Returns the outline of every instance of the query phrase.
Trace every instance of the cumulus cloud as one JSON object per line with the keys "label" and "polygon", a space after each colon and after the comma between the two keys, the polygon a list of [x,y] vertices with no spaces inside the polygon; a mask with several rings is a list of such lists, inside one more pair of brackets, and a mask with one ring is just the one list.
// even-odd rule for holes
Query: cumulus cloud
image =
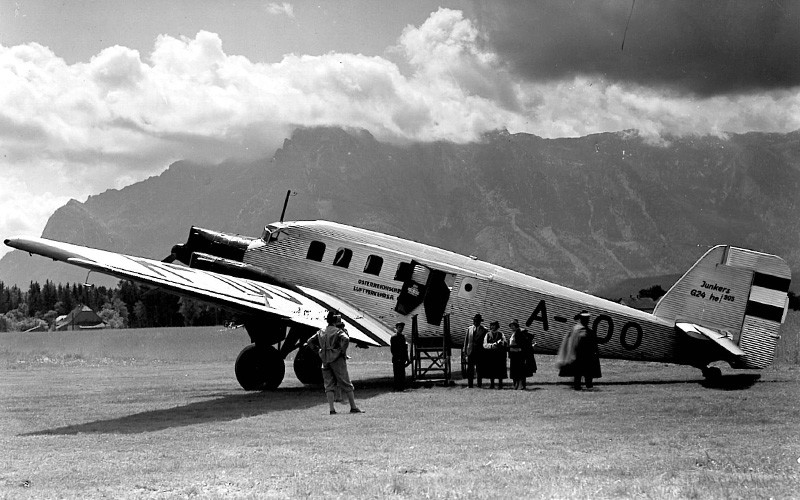
{"label": "cumulus cloud", "polygon": [[0,236],[44,226],[44,215],[70,197],[79,198],[155,174],[177,158],[217,163],[227,158],[256,158],[270,155],[295,126],[334,125],[365,128],[384,141],[477,141],[484,132],[500,128],[548,137],[573,136],[635,128],[656,141],[663,134],[719,134],[754,130],[787,131],[800,128],[800,94],[796,88],[769,92],[697,96],[665,91],[660,87],[595,75],[571,74],[563,78],[533,79],[519,74],[482,29],[458,11],[439,9],[420,25],[405,28],[391,52],[401,60],[357,54],[289,55],[274,64],[255,63],[242,56],[226,54],[219,35],[202,30],[193,38],[159,36],[150,55],[120,46],[107,47],[89,61],[68,65],[48,48],[34,43],[0,49],[0,150],[5,175],[14,181],[0,183],[0,198],[5,218],[0,219]]}

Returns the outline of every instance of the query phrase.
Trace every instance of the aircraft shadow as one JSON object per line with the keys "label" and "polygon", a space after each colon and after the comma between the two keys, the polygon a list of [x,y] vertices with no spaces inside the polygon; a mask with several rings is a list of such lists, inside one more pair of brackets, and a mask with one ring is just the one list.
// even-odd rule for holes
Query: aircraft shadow
{"label": "aircraft shadow", "polygon": [[[724,390],[742,390],[750,388],[758,382],[761,377],[761,374],[733,374],[731,375],[723,375],[715,380],[702,379],[646,380],[604,381],[601,379],[595,379],[594,386],[599,387],[646,385],[699,385],[709,389]],[[572,382],[566,379],[563,381],[535,383],[528,385],[556,385],[571,386]]]}
{"label": "aircraft shadow", "polygon": [[[305,386],[281,389],[270,391],[223,395],[215,398],[170,408],[142,412],[115,418],[95,421],[20,434],[24,436],[95,434],[137,434],[212,422],[224,422],[289,410],[296,410],[320,406],[327,415],[327,404],[321,387]],[[356,381],[356,402],[377,396],[391,390],[391,379],[382,378],[370,380]]]}
{"label": "aircraft shadow", "polygon": [[761,376],[760,374],[734,374],[730,375],[723,375],[717,379],[701,380],[700,385],[709,389],[724,390],[742,390],[750,388],[760,380]]}
{"label": "aircraft shadow", "polygon": [[[594,387],[601,387],[647,385],[700,385],[706,388],[721,390],[742,390],[750,388],[760,380],[761,374],[733,374],[720,376],[717,380],[698,379],[673,379],[669,380],[659,379],[650,379],[607,381],[602,378],[594,380]],[[536,381],[534,376],[533,380],[529,379],[527,384],[528,390],[537,387],[553,387],[557,386],[572,387],[572,378],[553,381]],[[418,382],[417,386],[431,387],[431,384]],[[465,383],[457,382],[453,385],[457,387],[465,385]]]}
{"label": "aircraft shadow", "polygon": [[[177,407],[147,411],[110,419],[101,420],[20,434],[24,436],[95,434],[133,434],[151,432],[211,422],[223,422],[284,411],[302,409],[318,406],[325,409],[325,399],[320,387],[305,386],[280,389],[273,391],[227,394]],[[594,386],[600,390],[604,387],[638,385],[665,385],[698,384],[710,389],[723,390],[741,390],[749,388],[759,381],[760,374],[721,375],[716,381],[700,380],[649,380],[596,382]],[[392,391],[392,378],[379,378],[356,381],[356,400],[365,400]],[[407,389],[414,390],[443,386],[442,381],[407,381]],[[539,390],[540,386],[572,386],[568,380],[563,381],[529,382],[527,391]],[[464,383],[452,382],[447,387],[463,387]]]}

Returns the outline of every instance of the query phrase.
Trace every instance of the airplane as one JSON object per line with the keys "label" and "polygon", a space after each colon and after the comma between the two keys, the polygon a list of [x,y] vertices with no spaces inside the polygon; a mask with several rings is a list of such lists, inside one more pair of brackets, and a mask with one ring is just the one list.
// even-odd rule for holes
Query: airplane
{"label": "airplane", "polygon": [[518,317],[536,337],[535,353],[556,354],[563,337],[571,330],[570,318],[583,309],[590,312],[601,358],[673,363],[698,367],[706,378],[719,378],[722,370],[709,364],[722,360],[735,369],[761,369],[771,364],[786,314],[791,276],[789,266],[778,256],[726,245],[713,246],[665,293],[651,314],[454,252],[377,232],[328,221],[284,221],[268,224],[257,238],[192,227],[186,243],[175,245],[164,262],[39,238],[9,238],[4,244],[24,251],[227,308],[241,314],[251,342],[239,354],[234,366],[237,380],[244,390],[270,390],[279,387],[285,375],[285,357],[297,348],[293,368],[301,383],[315,383],[321,380],[319,358],[302,346],[322,326],[328,309],[340,312],[353,342],[360,347],[388,346],[395,322],[409,322],[416,314],[420,337],[443,336],[443,319],[448,313],[453,345],[460,346],[472,317],[479,312],[484,318],[508,321]]}

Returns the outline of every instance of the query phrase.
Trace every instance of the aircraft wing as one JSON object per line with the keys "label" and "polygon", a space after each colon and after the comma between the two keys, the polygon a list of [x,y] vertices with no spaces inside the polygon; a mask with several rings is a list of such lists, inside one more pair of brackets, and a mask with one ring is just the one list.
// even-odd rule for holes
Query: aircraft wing
{"label": "aircraft wing", "polygon": [[740,349],[739,346],[734,343],[729,334],[695,324],[682,322],[677,322],[676,327],[686,334],[690,336],[710,339],[735,357],[740,358],[745,356],[745,352]]}
{"label": "aircraft wing", "polygon": [[387,346],[392,332],[381,324],[347,303],[323,292],[308,288],[281,286],[243,278],[235,277],[160,261],[110,252],[41,238],[14,238],[5,240],[6,245],[33,254],[37,254],[105,274],[159,288],[169,292],[222,306],[246,313],[257,313],[277,316],[289,322],[316,327],[323,327],[328,309],[335,309],[341,313],[352,341],[368,346]]}

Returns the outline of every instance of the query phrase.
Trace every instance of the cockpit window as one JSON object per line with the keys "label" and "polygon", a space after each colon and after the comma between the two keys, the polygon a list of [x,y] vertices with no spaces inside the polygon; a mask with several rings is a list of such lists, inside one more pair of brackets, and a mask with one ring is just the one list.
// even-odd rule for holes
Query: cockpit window
{"label": "cockpit window", "polygon": [[325,252],[326,246],[324,243],[317,241],[312,241],[309,247],[306,258],[310,260],[321,262],[323,258]]}
{"label": "cockpit window", "polygon": [[271,225],[266,225],[262,233],[261,238],[264,242],[268,243],[276,241],[282,241],[289,236],[281,229]]}
{"label": "cockpit window", "polygon": [[349,265],[352,258],[352,250],[342,247],[337,250],[336,255],[334,259],[333,264],[335,266],[347,268]]}
{"label": "cockpit window", "polygon": [[367,259],[364,271],[365,274],[379,275],[382,267],[383,262],[383,258],[375,255],[369,255]]}

